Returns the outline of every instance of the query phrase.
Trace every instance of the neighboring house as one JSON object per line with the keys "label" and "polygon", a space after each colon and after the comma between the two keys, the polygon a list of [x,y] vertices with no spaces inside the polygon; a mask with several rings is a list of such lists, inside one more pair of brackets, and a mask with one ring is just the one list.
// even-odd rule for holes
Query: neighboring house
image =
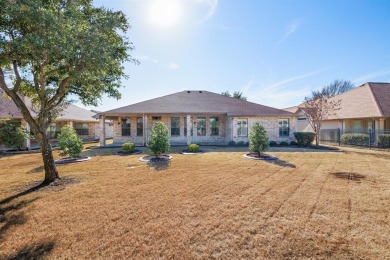
{"label": "neighboring house", "polygon": [[[376,135],[384,133],[390,133],[390,83],[377,83],[369,82],[344,93],[334,96],[330,100],[340,101],[340,109],[336,110],[334,115],[330,116],[325,120],[323,120],[321,129],[325,130],[332,129],[340,129],[340,133],[362,133],[375,132]],[[305,131],[313,131],[308,122],[302,119],[305,118],[303,111],[304,107],[304,103],[296,107],[288,108],[284,109],[294,113],[298,116],[297,129]]]}
{"label": "neighboring house", "polygon": [[[50,125],[48,131],[48,136],[53,140],[55,140],[61,129],[65,125],[71,125],[76,131],[79,136],[84,140],[95,140],[99,138],[101,125],[100,127],[98,120],[94,117],[96,113],[74,105],[70,104],[60,114],[56,119],[55,122]],[[0,90],[0,119],[11,120],[25,127],[29,132],[29,127],[19,110],[12,100],[9,98]],[[22,98],[29,107],[31,103],[28,98],[22,97]],[[110,127],[108,122],[105,128],[109,131]],[[29,140],[26,145],[27,147],[31,147]]]}
{"label": "neighboring house", "polygon": [[[270,140],[281,141],[287,141],[294,140],[293,133],[295,129],[296,118],[294,114],[286,111],[206,91],[184,91],[134,104],[100,113],[100,121],[101,125],[106,120],[113,120],[114,128],[113,143],[133,142],[138,145],[146,145],[148,137],[154,122],[161,121],[168,125],[171,144],[180,145],[192,143],[218,145],[225,145],[232,141],[237,142],[247,142],[252,125],[256,122],[260,122],[266,129]],[[101,145],[105,145],[105,136],[101,135]]]}
{"label": "neighboring house", "polygon": [[293,113],[297,116],[296,128],[296,132],[314,132],[313,128],[311,126],[308,121],[306,114],[300,109],[300,106],[304,106],[303,105],[302,103],[301,105],[287,108],[282,109],[284,110]]}

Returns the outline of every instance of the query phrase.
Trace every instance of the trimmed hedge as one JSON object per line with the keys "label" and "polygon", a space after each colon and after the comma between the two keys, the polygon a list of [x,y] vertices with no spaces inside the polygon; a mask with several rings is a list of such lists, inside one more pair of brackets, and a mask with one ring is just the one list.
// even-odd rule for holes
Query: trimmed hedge
{"label": "trimmed hedge", "polygon": [[280,144],[280,146],[287,146],[290,144],[286,141],[281,141]]}
{"label": "trimmed hedge", "polygon": [[190,144],[189,146],[188,144],[187,151],[187,152],[194,153],[200,152],[199,151],[199,145],[195,144]]}
{"label": "trimmed hedge", "polygon": [[382,134],[378,135],[378,147],[383,148],[390,148],[390,134]]}
{"label": "trimmed hedge", "polygon": [[269,142],[269,146],[274,147],[272,146],[277,146],[277,142],[272,140],[272,141]]}
{"label": "trimmed hedge", "polygon": [[306,146],[311,145],[315,138],[315,133],[309,132],[294,132],[294,136],[296,140],[296,143],[300,146]]}
{"label": "trimmed hedge", "polygon": [[130,153],[134,152],[135,148],[135,144],[134,143],[126,142],[128,143],[124,143],[121,148],[121,151],[124,153]]}
{"label": "trimmed hedge", "polygon": [[341,139],[342,140],[340,140],[342,144],[357,145],[366,145],[369,141],[369,136],[368,134],[356,133],[350,133],[346,134],[342,134]]}

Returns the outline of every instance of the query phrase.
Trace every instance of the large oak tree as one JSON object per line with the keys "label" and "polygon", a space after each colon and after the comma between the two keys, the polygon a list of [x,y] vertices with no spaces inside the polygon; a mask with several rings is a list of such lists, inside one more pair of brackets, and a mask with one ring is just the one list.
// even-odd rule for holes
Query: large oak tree
{"label": "large oak tree", "polygon": [[[50,183],[60,176],[55,166],[50,143],[47,134],[48,127],[63,108],[70,94],[76,94],[85,105],[96,105],[99,99],[105,94],[119,99],[120,95],[118,89],[121,85],[120,79],[127,76],[124,74],[123,61],[138,62],[127,53],[133,49],[133,44],[124,36],[129,27],[125,14],[104,8],[93,7],[92,0],[0,0],[0,88],[13,100],[32,130],[41,148],[45,172],[44,183]],[[32,99],[32,107],[25,104],[22,99],[23,95]]]}

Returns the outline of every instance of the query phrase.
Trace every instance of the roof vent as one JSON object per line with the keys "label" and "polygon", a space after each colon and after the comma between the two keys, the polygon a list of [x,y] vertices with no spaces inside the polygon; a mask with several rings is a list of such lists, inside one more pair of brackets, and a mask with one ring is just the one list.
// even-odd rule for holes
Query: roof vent
{"label": "roof vent", "polygon": [[204,93],[201,91],[199,91],[199,93]]}
{"label": "roof vent", "polygon": [[191,93],[191,91],[187,91],[187,93]]}

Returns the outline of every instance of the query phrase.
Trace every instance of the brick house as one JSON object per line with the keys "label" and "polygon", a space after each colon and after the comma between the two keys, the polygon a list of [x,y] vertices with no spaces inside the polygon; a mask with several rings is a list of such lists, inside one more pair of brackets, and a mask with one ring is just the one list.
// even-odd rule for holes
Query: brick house
{"label": "brick house", "polygon": [[[113,143],[133,142],[137,145],[146,145],[148,137],[154,122],[161,121],[169,127],[170,141],[172,145],[181,145],[193,143],[215,145],[225,145],[232,141],[237,142],[241,141],[247,142],[252,125],[256,122],[260,122],[266,129],[270,140],[281,141],[289,141],[294,140],[293,133],[295,129],[296,118],[295,114],[278,109],[206,91],[184,91],[111,110],[98,114],[101,126],[105,120],[112,120],[114,128],[113,137]],[[103,147],[106,143],[103,130],[100,140]]]}
{"label": "brick house", "polygon": [[[97,113],[71,104],[56,118],[55,122],[50,125],[47,133],[52,141],[55,141],[57,136],[64,125],[72,125],[82,140],[91,140],[98,139],[100,134],[100,127],[98,119],[94,117]],[[19,110],[12,100],[9,98],[0,90],[0,119],[12,121],[19,125],[24,126],[28,130],[30,129]],[[35,145],[33,140],[28,140],[26,146],[30,148]],[[31,103],[28,98],[22,97],[27,106],[31,108]],[[109,133],[110,128],[110,122],[106,122],[106,130],[108,135],[113,135]]]}

